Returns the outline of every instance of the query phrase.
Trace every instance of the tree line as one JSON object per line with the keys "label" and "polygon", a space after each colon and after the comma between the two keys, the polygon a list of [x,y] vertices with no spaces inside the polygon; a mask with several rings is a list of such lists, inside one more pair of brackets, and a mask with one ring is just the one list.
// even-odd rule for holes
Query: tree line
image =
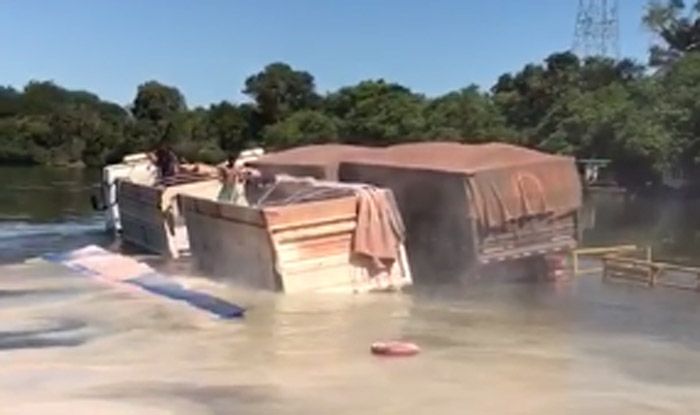
{"label": "tree line", "polygon": [[194,161],[216,162],[224,159],[227,153],[252,146],[281,149],[300,145],[333,142],[375,146],[422,140],[449,140],[470,143],[501,141],[582,158],[611,158],[613,169],[624,186],[641,186],[660,181],[664,172],[674,167],[693,174],[700,164],[700,0],[690,8],[678,0],[651,3],[643,22],[657,35],[658,42],[650,51],[649,64],[643,65],[628,59],[616,60],[599,57],[581,59],[570,52],[553,53],[542,62],[528,64],[515,73],[503,74],[488,92],[473,85],[431,99],[399,84],[380,79],[368,80],[325,94],[318,93],[313,75],[283,63],[272,63],[245,80],[243,92],[252,99],[250,103],[237,104],[225,101],[205,107],[189,108],[179,89],[152,80],[138,86],[133,102],[127,108],[103,100],[89,92],[68,90],[50,82],[30,82],[21,90],[0,86],[0,163],[26,163],[56,165],[81,164],[95,166],[119,160],[124,154],[146,150],[166,141],[184,158]]}

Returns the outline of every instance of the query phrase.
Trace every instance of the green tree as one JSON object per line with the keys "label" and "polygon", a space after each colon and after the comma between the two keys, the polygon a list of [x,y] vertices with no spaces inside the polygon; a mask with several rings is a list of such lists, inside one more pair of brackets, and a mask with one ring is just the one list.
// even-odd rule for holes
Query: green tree
{"label": "green tree", "polygon": [[513,132],[509,131],[505,126],[505,119],[488,95],[481,93],[477,86],[473,85],[458,91],[449,93],[430,101],[425,110],[427,136],[431,138],[463,141],[470,142],[477,142],[508,139],[513,136]]}
{"label": "green tree", "polygon": [[[654,92],[640,85],[628,86],[617,83],[592,91],[575,93],[556,105],[549,115],[549,126],[540,133],[543,138],[539,148],[550,151],[569,154],[582,158],[608,158],[613,160],[613,167],[621,184],[632,187],[639,187],[650,183],[658,183],[669,162],[671,154],[671,138],[665,128],[657,106],[654,102]],[[645,101],[647,105],[641,106],[637,103]]]}
{"label": "green tree", "polygon": [[529,64],[521,71],[514,75],[508,74],[502,75],[492,89],[494,101],[506,119],[507,126],[516,130],[524,137],[523,145],[538,146],[543,137],[549,135],[557,126],[568,105],[580,95],[616,84],[627,85],[643,77],[643,68],[629,60],[616,61],[604,58],[589,58],[582,62],[574,55],[569,52],[551,54],[545,61],[545,66]]}
{"label": "green tree", "polygon": [[687,170],[696,172],[700,170],[700,102],[698,98],[700,93],[700,53],[689,53],[670,67],[660,80],[664,107],[660,112],[665,118],[666,129],[672,134],[675,153],[679,165]]}
{"label": "green tree", "polygon": [[415,94],[407,88],[395,83],[388,83],[383,80],[361,82],[354,86],[342,88],[326,98],[326,108],[328,113],[340,120],[340,137],[345,141],[358,144],[373,145],[391,144],[405,140],[414,140],[424,136],[425,124],[424,114],[425,100],[422,96]]}
{"label": "green tree", "polygon": [[8,117],[17,115],[20,111],[21,103],[21,95],[18,91],[11,87],[4,87],[0,86],[0,117]]}
{"label": "green tree", "polygon": [[577,86],[581,65],[579,59],[573,54],[569,52],[551,54],[545,61],[546,66],[531,64],[526,65],[521,71],[514,75],[508,74],[502,75],[492,89],[495,102],[506,118],[508,125],[520,131],[526,136],[531,135],[533,129],[537,127],[557,101],[567,94],[569,89]]}
{"label": "green tree", "polygon": [[139,85],[133,104],[131,111],[135,118],[139,120],[148,120],[156,123],[167,120],[174,115],[187,109],[184,97],[177,88],[161,84],[156,81],[150,81],[143,84]]}
{"label": "green tree", "polygon": [[303,145],[333,142],[337,140],[338,133],[335,121],[321,112],[310,110],[303,110],[295,113],[286,119],[280,122],[265,128],[263,135],[263,141],[266,147],[275,148],[284,148]]}
{"label": "green tree", "polygon": [[651,66],[665,66],[676,61],[686,54],[692,52],[700,52],[700,1],[696,1],[692,7],[688,8],[683,0],[650,0],[647,12],[643,20],[647,27],[656,34],[660,42],[651,48],[650,60]]}
{"label": "green tree", "polygon": [[246,79],[243,92],[255,100],[263,121],[268,124],[277,122],[299,110],[317,108],[320,98],[315,91],[315,85],[313,76],[307,72],[295,70],[285,63],[273,63],[266,66],[264,70]]}
{"label": "green tree", "polygon": [[149,81],[139,86],[131,108],[136,124],[131,130],[134,136],[125,146],[125,151],[131,151],[135,150],[142,151],[164,141],[176,146],[183,140],[187,138],[186,112],[187,108],[184,97],[177,88],[165,85],[155,81]]}
{"label": "green tree", "polygon": [[248,121],[244,112],[236,106],[227,102],[221,102],[221,103],[210,106],[206,119],[207,124],[206,129],[208,135],[222,149],[226,151],[241,150],[250,139]]}

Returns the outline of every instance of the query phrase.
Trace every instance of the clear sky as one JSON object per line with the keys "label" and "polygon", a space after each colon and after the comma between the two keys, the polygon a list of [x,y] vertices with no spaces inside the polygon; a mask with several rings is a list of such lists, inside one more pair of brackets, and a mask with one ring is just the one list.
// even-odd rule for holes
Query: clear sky
{"label": "clear sky", "polygon": [[[577,0],[99,0],[0,0],[0,84],[22,87],[29,79],[50,80],[70,88],[90,90],[105,98],[125,105],[132,100],[138,84],[153,79],[176,86],[185,94],[189,105],[204,105],[224,99],[239,102],[245,99],[241,91],[245,78],[272,61],[283,61],[313,74],[321,92],[370,78],[383,78],[401,83],[418,92],[433,96],[474,83],[487,88],[504,72],[518,70],[526,63],[540,60],[552,52],[568,49],[572,45]],[[650,36],[640,24],[647,0],[620,0],[622,54],[646,62]]]}

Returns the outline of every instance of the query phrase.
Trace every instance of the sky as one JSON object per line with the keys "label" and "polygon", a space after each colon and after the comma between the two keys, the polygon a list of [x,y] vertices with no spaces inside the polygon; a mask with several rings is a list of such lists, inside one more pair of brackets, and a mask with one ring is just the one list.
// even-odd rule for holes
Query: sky
{"label": "sky", "polygon": [[[282,61],[313,74],[319,91],[324,92],[364,80],[381,78],[400,83],[419,93],[435,96],[476,83],[487,90],[502,73],[516,71],[527,63],[540,61],[552,52],[566,50],[572,45],[578,0],[98,0],[0,0],[0,85],[10,85],[20,88],[30,80],[51,80],[67,88],[89,90],[104,98],[124,105],[132,101],[138,85],[151,79],[179,87],[190,106],[205,105],[223,100],[241,102],[247,100],[241,91],[246,78],[271,62]],[[640,22],[647,0],[620,0],[620,34],[622,55],[646,62],[651,37]]]}

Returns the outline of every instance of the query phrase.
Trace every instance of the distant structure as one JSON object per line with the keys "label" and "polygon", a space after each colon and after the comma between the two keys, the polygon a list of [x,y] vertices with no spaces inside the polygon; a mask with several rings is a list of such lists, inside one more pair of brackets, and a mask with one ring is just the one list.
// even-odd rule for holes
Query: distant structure
{"label": "distant structure", "polygon": [[618,59],[620,55],[619,36],[619,17],[618,12],[619,0],[579,0],[576,22],[574,41],[572,50],[582,58],[596,56]]}

